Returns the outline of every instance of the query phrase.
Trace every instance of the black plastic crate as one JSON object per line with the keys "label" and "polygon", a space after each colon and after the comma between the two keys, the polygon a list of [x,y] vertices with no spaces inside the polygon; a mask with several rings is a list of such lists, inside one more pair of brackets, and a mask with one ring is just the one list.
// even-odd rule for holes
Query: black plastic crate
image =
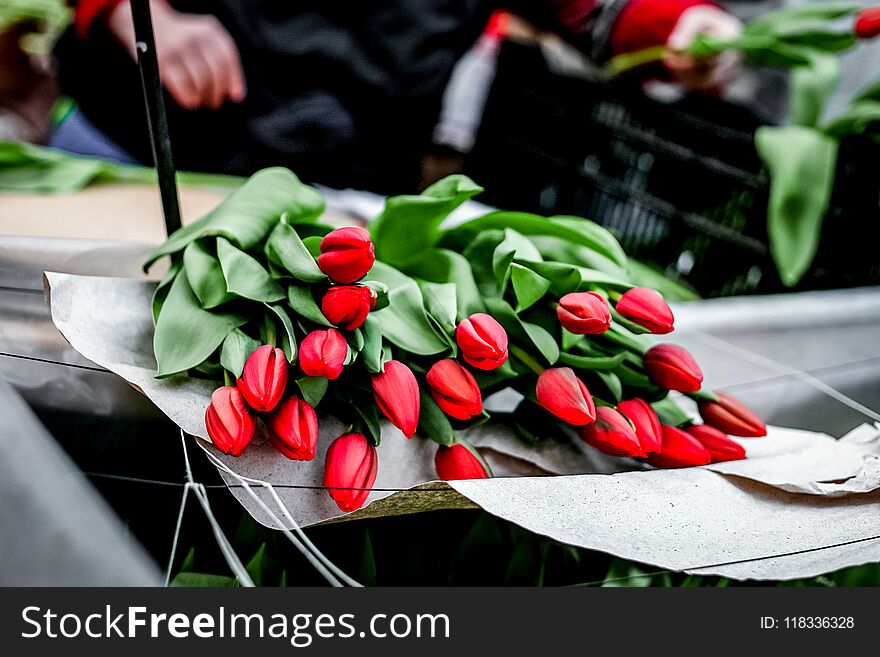
{"label": "black plastic crate", "polygon": [[[688,282],[706,297],[785,290],[770,258],[766,229],[768,180],[754,146],[754,132],[761,123],[748,111],[715,98],[694,96],[669,104],[646,98],[639,90],[600,81],[570,78],[550,72],[538,48],[507,42],[501,50],[497,71],[475,148],[468,161],[468,173],[488,189],[484,199],[496,205],[548,214],[570,214],[588,217],[614,231],[628,253]],[[872,143],[856,142],[842,145],[836,185],[817,258],[797,289],[815,289],[880,283],[880,260],[875,247],[880,237],[880,182],[874,173],[880,149]]]}

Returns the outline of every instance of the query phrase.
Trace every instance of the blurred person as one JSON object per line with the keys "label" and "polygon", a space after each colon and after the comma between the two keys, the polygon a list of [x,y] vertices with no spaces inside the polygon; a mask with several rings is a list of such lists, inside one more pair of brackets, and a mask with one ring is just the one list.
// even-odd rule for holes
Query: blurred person
{"label": "blurred person", "polygon": [[[357,187],[385,193],[411,192],[418,186],[420,161],[430,144],[445,88],[457,61],[478,38],[491,12],[502,5],[544,29],[553,29],[599,63],[615,54],[668,43],[672,51],[665,63],[669,76],[691,90],[713,91],[731,75],[735,62],[722,58],[698,60],[681,53],[699,33],[731,37],[740,31],[740,23],[714,3],[700,0],[382,0],[341,4],[307,0],[290,4],[261,0],[151,0],[160,71],[168,96],[169,121],[176,164],[179,168],[245,174],[274,163],[289,166],[306,179],[338,187]],[[76,4],[76,25],[57,46],[63,89],[78,100],[85,116],[139,160],[151,161],[139,76],[135,68],[135,47],[128,0],[80,0]]]}

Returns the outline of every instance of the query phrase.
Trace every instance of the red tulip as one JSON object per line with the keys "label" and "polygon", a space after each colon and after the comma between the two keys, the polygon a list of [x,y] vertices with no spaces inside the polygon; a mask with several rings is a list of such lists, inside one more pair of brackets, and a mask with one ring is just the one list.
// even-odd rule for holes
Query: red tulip
{"label": "red tulip", "polygon": [[701,417],[705,423],[718,429],[726,434],[744,437],[761,437],[766,435],[766,426],[757,415],[741,402],[735,398],[723,392],[717,392],[716,396],[719,401],[700,400],[698,404]]}
{"label": "red tulip", "polygon": [[345,512],[355,511],[362,506],[370,493],[376,477],[378,460],[375,446],[369,443],[363,434],[356,433],[347,433],[334,440],[327,450],[323,484],[340,509]]}
{"label": "red tulip", "polygon": [[741,460],[746,458],[745,449],[721,431],[713,427],[706,425],[692,425],[685,430],[697,439],[709,452],[713,463],[728,461]]}
{"label": "red tulip", "polygon": [[237,457],[242,453],[254,437],[256,426],[256,421],[253,411],[247,404],[240,391],[235,386],[227,386],[216,389],[212,394],[210,404],[206,410],[205,421],[207,431],[213,443],[221,452]]}
{"label": "red tulip", "polygon": [[503,327],[492,316],[482,313],[476,313],[458,323],[456,331],[456,340],[465,361],[472,366],[484,370],[493,370],[501,366],[508,359],[508,337]]}
{"label": "red tulip", "polygon": [[325,294],[322,300],[321,309],[324,316],[333,324],[351,332],[362,325],[370,312],[375,306],[377,297],[376,293],[372,288],[365,286],[332,286]]}
{"label": "red tulip", "polygon": [[436,363],[429,369],[426,378],[432,397],[444,413],[456,419],[467,420],[482,413],[482,399],[478,384],[471,373],[455,360],[447,359]]}
{"label": "red tulip", "polygon": [[320,254],[317,261],[320,270],[336,283],[345,284],[351,284],[363,278],[373,266],[375,259],[375,248],[367,231],[359,227],[350,226],[333,230],[324,237],[320,244]]}
{"label": "red tulip", "polygon": [[312,406],[295,395],[280,403],[268,417],[266,423],[270,431],[273,443],[278,450],[289,459],[301,461],[310,461],[315,457],[318,434],[318,424],[315,411]]}
{"label": "red tulip", "polygon": [[461,444],[455,444],[451,446],[439,445],[435,455],[435,467],[439,478],[445,481],[473,479],[484,479],[490,476],[483,464],[467,447]]}
{"label": "red tulip", "polygon": [[300,344],[299,357],[299,365],[305,375],[310,376],[321,376],[331,380],[336,379],[341,374],[348,351],[347,342],[340,332],[334,329],[312,331]]}
{"label": "red tulip", "polygon": [[375,401],[381,411],[395,427],[401,430],[407,438],[412,438],[417,428],[420,411],[420,397],[419,386],[413,373],[409,367],[401,362],[395,360],[391,360],[385,363],[383,372],[373,376],[371,381]]}
{"label": "red tulip", "polygon": [[575,426],[584,426],[596,420],[596,411],[591,395],[586,387],[570,368],[553,368],[544,371],[539,377],[536,388],[537,402],[546,409],[564,421]]}
{"label": "red tulip", "polygon": [[662,432],[659,419],[651,406],[643,400],[637,398],[621,402],[618,406],[619,411],[625,415],[634,425],[636,435],[643,450],[648,453],[654,453],[660,451],[662,440]]}
{"label": "red tulip", "polygon": [[588,444],[605,453],[616,456],[633,457],[647,457],[633,428],[622,414],[610,407],[598,407],[596,411],[596,421],[579,429],[582,439]]}
{"label": "red tulip", "polygon": [[654,383],[663,388],[683,392],[694,392],[700,389],[703,378],[702,372],[687,349],[671,344],[659,344],[648,350],[644,357],[644,366],[649,376]]}
{"label": "red tulip", "polygon": [[237,381],[238,387],[245,399],[252,408],[259,412],[269,412],[278,404],[285,390],[288,376],[288,362],[283,351],[270,345],[262,345],[253,352],[247,360],[241,377]]}
{"label": "red tulip", "polygon": [[855,33],[858,39],[870,39],[880,35],[880,7],[871,7],[861,11],[857,16],[855,24]]}
{"label": "red tulip", "polygon": [[662,446],[660,452],[648,456],[649,463],[660,468],[675,468],[696,466],[709,464],[712,460],[710,452],[695,438],[683,430],[666,425],[662,425]]}
{"label": "red tulip", "polygon": [[601,334],[608,330],[611,324],[611,317],[606,298],[594,292],[576,292],[564,295],[560,300],[556,308],[558,320],[565,329],[575,334]]}
{"label": "red tulip", "polygon": [[624,293],[616,305],[616,310],[620,315],[646,329],[653,334],[668,334],[674,330],[674,319],[672,311],[659,293],[651,288],[632,288]]}

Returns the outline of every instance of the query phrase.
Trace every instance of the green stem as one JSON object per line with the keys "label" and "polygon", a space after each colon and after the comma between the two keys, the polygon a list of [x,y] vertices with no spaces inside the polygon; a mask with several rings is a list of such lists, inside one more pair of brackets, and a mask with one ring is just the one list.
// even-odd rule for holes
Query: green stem
{"label": "green stem", "polygon": [[704,401],[717,402],[718,398],[713,390],[707,389],[701,389],[694,392],[684,393],[689,397],[697,401]]}
{"label": "green stem", "polygon": [[230,387],[235,386],[235,379],[231,373],[225,369],[223,370],[224,376],[224,382],[225,386]]}
{"label": "green stem", "polygon": [[275,323],[272,317],[268,313],[264,316],[265,322],[264,326],[266,343],[274,347],[276,346],[276,338],[277,340]]}
{"label": "green stem", "polygon": [[608,76],[612,78],[617,77],[635,68],[662,61],[667,53],[667,46],[661,45],[645,49],[627,53],[623,53],[611,58],[607,63],[605,67],[605,71]]}
{"label": "green stem", "polygon": [[601,335],[612,343],[625,348],[642,356],[646,352],[647,348],[634,339],[636,336],[630,337],[618,332],[612,328]]}
{"label": "green stem", "polygon": [[531,370],[540,376],[546,369],[536,360],[529,354],[526,351],[515,345],[510,345],[509,347],[510,353]]}

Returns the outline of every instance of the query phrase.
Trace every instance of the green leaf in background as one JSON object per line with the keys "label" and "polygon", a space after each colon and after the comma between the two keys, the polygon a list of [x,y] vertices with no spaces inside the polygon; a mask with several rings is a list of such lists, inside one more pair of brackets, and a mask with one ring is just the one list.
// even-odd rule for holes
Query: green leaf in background
{"label": "green leaf in background", "polygon": [[455,433],[448,418],[439,407],[429,393],[425,391],[424,387],[420,387],[420,403],[419,430],[425,437],[439,444],[446,445],[456,444]]}
{"label": "green leaf in background", "polygon": [[810,63],[806,66],[795,67],[792,71],[790,78],[789,101],[789,124],[812,127],[818,125],[827,102],[836,88],[839,78],[839,62],[836,56],[808,50]]}
{"label": "green leaf in background", "polygon": [[516,312],[521,312],[527,309],[543,298],[550,288],[552,282],[528,268],[516,263],[510,263],[510,276],[512,285],[517,302]]}
{"label": "green leaf in background", "polygon": [[170,583],[170,587],[201,588],[234,588],[239,586],[237,579],[235,577],[213,574],[190,572],[181,572],[176,575]]}
{"label": "green leaf in background", "polygon": [[432,247],[439,237],[439,226],[449,214],[467,200],[480,193],[484,190],[464,175],[452,175],[437,182],[418,195],[407,195],[387,198],[384,212],[369,226],[376,249],[376,256],[390,266],[401,267],[418,255],[412,248],[413,243],[424,249]]}
{"label": "green leaf in background", "polygon": [[815,255],[819,241],[823,219],[828,209],[834,182],[838,147],[837,141],[815,130],[797,126],[777,127],[764,126],[758,129],[756,136],[757,149],[771,176],[770,200],[768,210],[768,231],[772,255],[784,284],[794,286],[807,270]]}
{"label": "green leaf in background", "polygon": [[209,357],[221,344],[230,331],[243,325],[248,321],[248,317],[240,314],[212,312],[202,309],[185,275],[177,275],[172,284],[157,321],[153,344],[158,367],[157,377],[164,377],[193,368]]}
{"label": "green leaf in background", "polygon": [[[828,124],[823,131],[828,135],[839,139],[846,136],[866,133],[872,127],[876,127],[880,122],[880,100],[868,99],[861,99],[853,102],[845,109],[843,113]],[[876,141],[880,136],[876,132],[870,136]]]}
{"label": "green leaf in background", "polygon": [[595,370],[594,373],[602,382],[605,386],[610,394],[614,403],[616,404],[622,401],[623,392],[622,387],[622,382],[618,376],[611,372],[603,370]]}
{"label": "green leaf in background", "polygon": [[457,293],[458,317],[463,318],[479,312],[485,312],[485,308],[469,262],[462,254],[446,249],[437,248],[426,251],[419,260],[411,262],[404,272],[426,280],[438,283],[452,283],[456,285]]}
{"label": "green leaf in background", "polygon": [[191,287],[198,298],[202,307],[206,309],[214,308],[234,298],[229,292],[220,262],[213,252],[212,240],[208,239],[192,241],[183,251],[184,270]]}
{"label": "green leaf in background", "polygon": [[415,281],[396,269],[377,261],[368,275],[369,280],[374,280],[387,284],[389,291],[389,305],[385,309],[373,312],[371,316],[376,319],[385,337],[393,343],[412,353],[420,355],[433,355],[449,350],[449,344],[440,337],[432,325],[426,312],[423,297],[418,285]]}
{"label": "green leaf in background", "polygon": [[218,237],[216,241],[218,257],[227,286],[229,292],[250,300],[266,302],[274,302],[285,298],[284,290],[271,276],[265,268],[254,258],[236,247],[223,237]]}
{"label": "green leaf in background", "polygon": [[0,190],[23,194],[67,194],[81,190],[97,179],[108,175],[114,166],[101,160],[69,156],[61,152],[17,142],[0,142]]}
{"label": "green leaf in background", "polygon": [[284,330],[280,335],[279,344],[287,359],[291,363],[295,361],[297,353],[297,344],[293,324],[287,312],[281,304],[266,304],[266,306],[280,321]]}
{"label": "green leaf in background", "polygon": [[288,286],[288,302],[294,312],[303,318],[309,321],[322,326],[329,327],[333,326],[326,318],[323,314],[320,308],[314,299],[311,288],[295,285]]}
{"label": "green leaf in background", "polygon": [[313,222],[323,212],[324,204],[323,198],[318,191],[304,184],[289,170],[280,166],[259,171],[247,180],[242,186],[231,193],[223,202],[201,219],[178,230],[152,254],[145,265],[147,270],[157,259],[184,249],[192,240],[207,236],[223,236],[242,250],[250,250],[262,241],[278,222],[281,215],[286,212],[295,222]]}
{"label": "green leaf in background", "polygon": [[[623,249],[618,241],[610,231],[594,222],[580,217],[560,215],[549,218],[553,223],[580,233],[588,242],[601,245],[601,248],[588,247],[589,253],[602,255],[619,267],[625,268],[628,259]],[[594,267],[592,262],[587,266]]]}
{"label": "green leaf in background", "polygon": [[663,273],[651,266],[631,258],[628,261],[629,278],[635,286],[652,288],[659,292],[668,301],[685,301],[698,300],[700,297],[695,290],[683,283],[672,280]]}
{"label": "green leaf in background", "polygon": [[220,362],[223,368],[231,373],[237,378],[241,377],[246,361],[255,350],[260,347],[260,343],[246,334],[240,329],[236,328],[228,333],[222,344],[220,355]]}
{"label": "green leaf in background", "polygon": [[378,408],[372,401],[372,399],[359,398],[355,397],[352,402],[351,407],[361,420],[361,427],[367,439],[377,447],[381,441],[381,425]]}
{"label": "green leaf in background", "polygon": [[554,364],[560,357],[559,347],[554,337],[542,327],[521,319],[510,305],[501,298],[487,298],[486,303],[488,311],[505,329],[509,334],[521,341],[534,345],[549,364]]}
{"label": "green leaf in background", "polygon": [[382,335],[381,328],[376,320],[369,315],[361,327],[364,339],[364,345],[362,351],[363,362],[366,369],[371,373],[380,373],[384,371],[382,340]]}
{"label": "green leaf in background", "polygon": [[750,20],[746,28],[749,33],[760,34],[774,33],[780,30],[784,30],[787,26],[800,21],[812,21],[817,20],[828,21],[854,14],[861,10],[863,6],[857,3],[849,2],[811,2],[804,5],[778,9],[761,14]]}
{"label": "green leaf in background", "polygon": [[263,543],[245,567],[248,574],[255,585],[255,586],[259,587],[263,585],[263,581],[264,563],[266,547],[265,543]]}
{"label": "green leaf in background", "polygon": [[320,271],[315,260],[293,227],[282,221],[275,226],[270,235],[265,247],[265,254],[269,261],[281,266],[297,279],[309,283],[313,283],[326,280],[326,276]]}
{"label": "green leaf in background", "polygon": [[315,407],[321,402],[328,388],[328,380],[323,377],[307,376],[296,380],[296,383],[304,400],[312,406]]}
{"label": "green leaf in background", "polygon": [[666,398],[662,400],[650,404],[657,414],[661,422],[670,426],[681,427],[691,422],[691,417],[686,413],[670,398]]}

